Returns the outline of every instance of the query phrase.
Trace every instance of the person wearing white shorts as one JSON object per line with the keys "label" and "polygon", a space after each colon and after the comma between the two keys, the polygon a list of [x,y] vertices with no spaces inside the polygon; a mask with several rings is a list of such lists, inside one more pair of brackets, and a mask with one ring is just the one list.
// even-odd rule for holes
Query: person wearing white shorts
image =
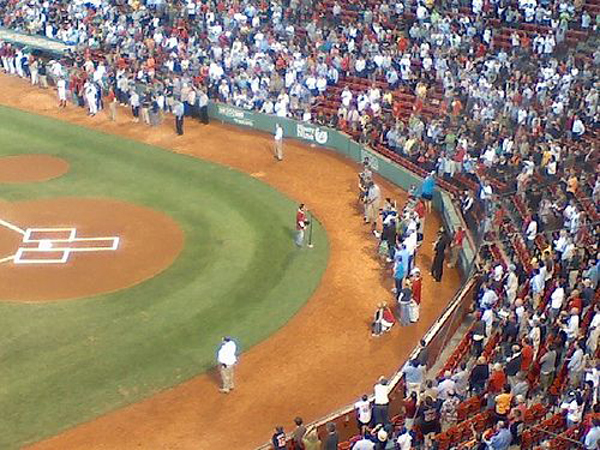
{"label": "person wearing white shorts", "polygon": [[58,80],[57,84],[59,103],[59,107],[64,108],[66,107],[67,101],[67,97],[66,80],[63,79],[65,78],[62,78]]}

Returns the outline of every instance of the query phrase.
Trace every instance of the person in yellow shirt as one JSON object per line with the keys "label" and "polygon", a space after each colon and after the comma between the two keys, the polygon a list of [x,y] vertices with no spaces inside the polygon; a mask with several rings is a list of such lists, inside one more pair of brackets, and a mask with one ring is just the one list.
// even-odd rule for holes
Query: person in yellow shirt
{"label": "person in yellow shirt", "polygon": [[508,383],[503,387],[503,392],[495,397],[495,415],[497,421],[506,420],[511,408],[512,396],[511,391],[511,387]]}
{"label": "person in yellow shirt", "polygon": [[553,153],[550,148],[546,146],[543,151],[542,156],[541,164],[542,168],[545,168],[549,161]]}

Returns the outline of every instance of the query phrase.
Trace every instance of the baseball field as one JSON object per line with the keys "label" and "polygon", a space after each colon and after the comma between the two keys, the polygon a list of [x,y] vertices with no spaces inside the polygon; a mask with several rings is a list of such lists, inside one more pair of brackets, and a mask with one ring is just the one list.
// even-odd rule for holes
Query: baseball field
{"label": "baseball field", "polygon": [[[434,283],[427,269],[431,265],[432,245],[441,222],[435,213],[426,218],[424,244],[416,259],[424,277],[420,321],[408,327],[395,327],[384,337],[372,338],[369,325],[377,303],[391,300],[392,280],[377,252],[377,245],[357,206],[357,174],[360,169],[355,163],[324,149],[286,139],[284,162],[273,159],[271,135],[212,122],[206,126],[186,120],[184,137],[175,136],[172,116],[155,128],[133,123],[129,110],[121,107],[114,122],[104,112],[91,118],[73,104],[59,110],[54,90],[33,87],[23,80],[0,73],[0,212],[0,408],[0,449],[23,446],[29,450],[254,449],[269,439],[276,424],[292,430],[294,416],[302,416],[306,422],[316,420],[372,391],[373,379],[392,374],[443,310],[461,282],[456,269],[446,270],[442,283]],[[234,392],[226,396],[218,392],[219,377],[212,365],[218,340],[228,332],[242,345]],[[292,241],[296,203],[302,201],[315,213],[314,249],[297,252]],[[404,203],[407,193],[376,175],[384,194]]]}
{"label": "baseball field", "polygon": [[214,365],[215,351],[223,334],[234,336],[244,351],[272,334],[297,312],[317,287],[328,260],[327,236],[319,223],[314,220],[314,249],[299,249],[293,244],[295,203],[266,184],[239,171],[130,140],[0,106],[0,363],[0,449],[15,449],[139,400],[205,372]]}

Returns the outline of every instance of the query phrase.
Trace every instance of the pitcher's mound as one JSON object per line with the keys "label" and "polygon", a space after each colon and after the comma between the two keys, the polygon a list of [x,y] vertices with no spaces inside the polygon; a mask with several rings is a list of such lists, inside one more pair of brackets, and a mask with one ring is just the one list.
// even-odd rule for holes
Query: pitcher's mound
{"label": "pitcher's mound", "polygon": [[9,156],[0,158],[0,183],[15,183],[38,182],[45,181],[62,176],[69,170],[69,163],[62,159],[54,156],[42,154],[28,154],[24,155]]}
{"label": "pitcher's mound", "polygon": [[184,234],[175,221],[163,213],[134,204],[108,199],[59,198],[46,200],[5,203],[0,214],[0,301],[42,302],[77,298],[111,292],[130,287],[159,273],[171,265],[183,247]]}

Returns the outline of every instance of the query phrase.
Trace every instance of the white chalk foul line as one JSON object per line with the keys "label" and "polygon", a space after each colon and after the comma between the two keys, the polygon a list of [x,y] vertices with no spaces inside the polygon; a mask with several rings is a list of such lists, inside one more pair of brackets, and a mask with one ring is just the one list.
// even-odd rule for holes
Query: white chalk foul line
{"label": "white chalk foul line", "polygon": [[27,234],[26,233],[26,231],[8,222],[1,219],[0,220],[0,225],[1,225],[23,235]]}
{"label": "white chalk foul line", "polygon": [[13,255],[0,259],[0,264],[11,261],[15,259],[15,255]]}

